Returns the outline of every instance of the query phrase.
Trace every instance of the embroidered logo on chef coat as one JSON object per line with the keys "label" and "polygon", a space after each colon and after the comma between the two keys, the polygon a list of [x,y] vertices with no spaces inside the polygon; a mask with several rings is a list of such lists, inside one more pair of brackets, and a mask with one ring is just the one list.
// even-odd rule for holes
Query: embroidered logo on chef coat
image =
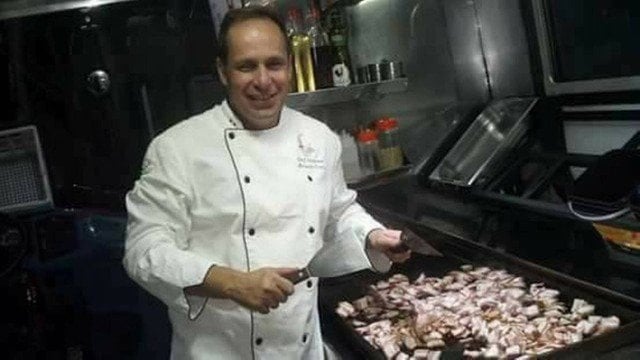
{"label": "embroidered logo on chef coat", "polygon": [[297,139],[298,155],[297,159],[298,163],[298,167],[302,168],[313,169],[324,168],[325,166],[324,159],[318,150],[313,147],[305,138],[303,134],[298,134]]}
{"label": "embroidered logo on chef coat", "polygon": [[152,168],[152,163],[150,159],[144,157],[141,170],[141,176],[145,175],[151,172]]}

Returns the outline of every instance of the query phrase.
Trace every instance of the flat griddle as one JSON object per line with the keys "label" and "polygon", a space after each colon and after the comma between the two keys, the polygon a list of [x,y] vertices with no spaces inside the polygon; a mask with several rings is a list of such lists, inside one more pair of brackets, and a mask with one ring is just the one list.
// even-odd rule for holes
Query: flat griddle
{"label": "flat griddle", "polygon": [[[570,306],[573,298],[581,298],[596,306],[596,314],[604,316],[619,316],[622,325],[614,330],[539,356],[540,359],[582,359],[597,358],[602,354],[635,342],[640,342],[640,300],[580,280],[477,243],[454,237],[400,216],[394,216],[386,222],[409,227],[422,237],[430,239],[445,256],[441,258],[425,257],[415,253],[407,263],[394,265],[388,274],[377,274],[370,271],[363,271],[338,278],[328,279],[322,282],[323,288],[332,290],[323,292],[320,305],[324,316],[330,317],[326,322],[332,329],[324,331],[335,331],[350,344],[354,352],[367,359],[385,359],[383,353],[366,342],[349,323],[338,316],[334,311],[339,301],[352,301],[367,294],[369,286],[396,273],[405,274],[413,282],[422,272],[427,276],[441,277],[450,271],[459,269],[461,265],[486,266],[496,269],[504,269],[513,274],[524,278],[527,284],[542,282],[549,287],[560,291],[559,299]],[[455,351],[448,352],[445,348],[441,359],[460,358],[460,353]],[[386,218],[377,213],[379,220]]]}

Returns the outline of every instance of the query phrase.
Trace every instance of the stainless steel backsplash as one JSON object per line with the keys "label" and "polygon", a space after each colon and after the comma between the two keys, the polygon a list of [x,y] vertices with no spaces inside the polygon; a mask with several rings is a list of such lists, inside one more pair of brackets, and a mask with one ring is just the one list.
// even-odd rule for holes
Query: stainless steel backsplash
{"label": "stainless steel backsplash", "polygon": [[349,44],[353,68],[386,60],[403,62],[409,85],[406,92],[363,98],[355,102],[303,109],[336,129],[365,125],[381,116],[395,116],[400,120],[401,136],[411,162],[427,157],[460,119],[478,112],[492,99],[513,96],[533,95],[533,89],[527,42],[519,1],[508,0],[365,0],[344,9],[349,25]]}

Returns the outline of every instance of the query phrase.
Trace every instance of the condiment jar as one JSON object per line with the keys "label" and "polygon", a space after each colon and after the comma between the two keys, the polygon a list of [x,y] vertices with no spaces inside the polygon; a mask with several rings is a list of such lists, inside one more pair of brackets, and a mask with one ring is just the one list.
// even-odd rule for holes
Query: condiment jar
{"label": "condiment jar", "polygon": [[362,129],[357,134],[358,149],[361,174],[365,176],[373,174],[378,170],[378,152],[379,148],[378,143],[378,136],[376,132],[370,129]]}
{"label": "condiment jar", "polygon": [[398,129],[398,123],[396,119],[392,118],[381,118],[375,122],[376,128],[379,135],[379,169],[383,171],[397,168],[402,166],[403,162],[403,155],[399,140]]}

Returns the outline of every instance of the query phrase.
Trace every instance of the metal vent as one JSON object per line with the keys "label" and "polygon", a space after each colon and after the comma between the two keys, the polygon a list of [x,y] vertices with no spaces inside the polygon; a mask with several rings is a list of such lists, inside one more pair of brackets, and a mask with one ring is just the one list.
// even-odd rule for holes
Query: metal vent
{"label": "metal vent", "polygon": [[0,212],[12,213],[26,211],[41,208],[50,208],[53,204],[46,169],[36,128],[34,125],[8,130],[0,131]]}

